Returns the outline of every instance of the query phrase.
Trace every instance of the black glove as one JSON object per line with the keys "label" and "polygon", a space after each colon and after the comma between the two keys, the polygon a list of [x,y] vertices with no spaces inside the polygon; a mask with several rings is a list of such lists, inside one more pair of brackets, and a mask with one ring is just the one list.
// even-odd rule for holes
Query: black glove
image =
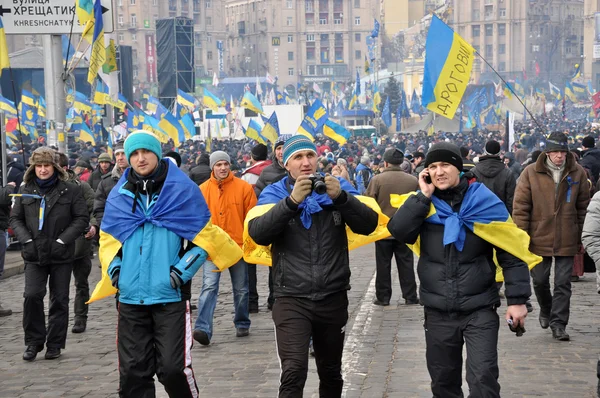
{"label": "black glove", "polygon": [[184,284],[183,281],[176,271],[177,270],[173,270],[173,266],[172,269],[170,273],[170,283],[172,288],[175,289],[179,288],[180,287]]}
{"label": "black glove", "polygon": [[118,283],[120,272],[119,270],[116,270],[113,274],[111,278],[111,283],[113,287],[118,289]]}

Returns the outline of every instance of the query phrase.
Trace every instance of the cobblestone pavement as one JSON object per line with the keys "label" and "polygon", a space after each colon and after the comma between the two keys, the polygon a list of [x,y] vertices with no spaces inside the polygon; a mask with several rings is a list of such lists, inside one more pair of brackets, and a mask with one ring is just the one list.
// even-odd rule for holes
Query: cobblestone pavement
{"label": "cobblestone pavement", "polygon": [[[358,249],[351,253],[352,289],[349,293],[350,312],[343,366],[345,380],[344,395],[348,397],[430,397],[429,378],[424,359],[423,311],[421,306],[406,306],[401,298],[397,277],[394,271],[394,293],[390,306],[384,308],[371,305],[374,294],[374,245]],[[20,358],[24,349],[22,326],[22,297],[24,278],[22,274],[0,281],[0,302],[15,312],[11,317],[0,318],[0,397],[116,397],[118,376],[115,340],[116,318],[114,300],[108,298],[91,306],[87,332],[79,335],[69,333],[67,347],[58,361],[46,361],[41,354],[35,362],[27,363]],[[596,292],[593,274],[586,274],[586,278],[573,284],[571,320],[568,329],[572,342],[554,342],[549,330],[542,330],[537,322],[538,308],[528,318],[527,333],[518,339],[502,323],[499,346],[502,393],[503,397],[593,397],[596,384],[596,363],[600,350],[599,343],[600,307],[595,305],[600,298]],[[192,348],[193,364],[202,397],[276,397],[278,387],[279,365],[275,350],[272,320],[266,306],[266,267],[258,267],[260,313],[252,315],[251,335],[246,338],[236,338],[232,320],[233,307],[229,275],[225,273],[221,281],[221,291],[215,315],[215,332],[210,346],[204,347],[197,344]],[[304,397],[318,397],[318,379],[312,359]],[[99,278],[99,269],[95,260],[91,280],[92,287]],[[194,280],[195,297],[199,293],[201,278],[200,272]],[[166,397],[162,387],[157,385],[157,397]]]}

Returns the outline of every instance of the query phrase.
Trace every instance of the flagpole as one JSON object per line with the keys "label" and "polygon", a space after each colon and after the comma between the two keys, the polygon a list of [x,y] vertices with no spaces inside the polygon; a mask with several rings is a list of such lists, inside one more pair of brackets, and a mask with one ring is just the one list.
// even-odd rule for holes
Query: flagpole
{"label": "flagpole", "polygon": [[24,147],[23,140],[22,136],[23,134],[21,130],[22,126],[21,125],[21,121],[18,109],[17,101],[17,97],[15,83],[13,74],[12,67],[9,67],[9,71],[11,78],[11,84],[15,101],[15,106],[17,109],[17,118],[19,134],[19,139],[21,146],[23,161],[23,165],[27,167],[27,160],[26,162]]}

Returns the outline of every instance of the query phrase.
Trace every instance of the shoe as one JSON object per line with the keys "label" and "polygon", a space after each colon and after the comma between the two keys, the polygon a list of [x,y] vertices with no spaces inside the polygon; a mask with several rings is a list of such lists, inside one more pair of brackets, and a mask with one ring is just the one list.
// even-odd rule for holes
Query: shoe
{"label": "shoe", "polygon": [[416,299],[405,299],[405,304],[408,305],[419,305],[420,303],[419,299],[418,298]]}
{"label": "shoe", "polygon": [[580,277],[576,275],[572,276],[571,277],[571,282],[578,282],[580,279]]}
{"label": "shoe", "polygon": [[201,330],[194,330],[193,334],[193,338],[202,345],[207,346],[210,344],[210,338],[209,338],[207,333]]}
{"label": "shoe", "polygon": [[275,303],[271,302],[268,302],[267,305],[268,310],[271,311],[272,311],[273,305]]}
{"label": "shoe", "polygon": [[389,306],[389,301],[380,301],[379,299],[375,299],[373,302],[373,304],[380,306]]}
{"label": "shoe", "polygon": [[86,328],[86,321],[76,321],[73,327],[72,328],[72,333],[81,333],[85,332]]}
{"label": "shoe", "polygon": [[1,304],[0,307],[0,317],[4,317],[12,315],[12,310],[10,309],[4,309]]}
{"label": "shoe", "polygon": [[552,328],[552,335],[554,339],[561,341],[568,341],[570,340],[570,336],[566,333],[564,328]]}
{"label": "shoe", "polygon": [[542,329],[547,329],[549,326],[549,317],[541,313],[540,312],[539,318],[539,322]]}
{"label": "shoe", "polygon": [[245,337],[249,335],[249,329],[247,328],[236,328],[236,337]]}
{"label": "shoe", "polygon": [[45,354],[45,359],[49,360],[53,360],[59,358],[61,355],[61,350],[60,348],[48,347]]}
{"label": "shoe", "polygon": [[37,354],[43,350],[43,345],[41,346],[30,345],[29,347],[28,345],[23,355],[23,360],[28,361],[32,361],[36,358]]}
{"label": "shoe", "polygon": [[528,314],[529,313],[533,312],[534,308],[533,309],[533,305],[532,305],[530,300],[527,300],[525,304],[527,309]]}
{"label": "shoe", "polygon": [[193,310],[197,310],[197,304],[193,303],[190,304],[190,309]]}
{"label": "shoe", "polygon": [[259,311],[258,303],[253,303],[249,304],[249,313],[258,313]]}

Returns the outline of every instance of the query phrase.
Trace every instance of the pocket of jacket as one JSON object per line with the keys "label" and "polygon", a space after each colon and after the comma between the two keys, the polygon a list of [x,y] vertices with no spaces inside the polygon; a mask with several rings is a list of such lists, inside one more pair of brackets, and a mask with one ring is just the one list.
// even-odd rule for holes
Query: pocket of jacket
{"label": "pocket of jacket", "polygon": [[33,262],[38,261],[38,256],[37,249],[33,241],[24,244],[23,243],[21,252],[22,254],[22,258],[26,261]]}
{"label": "pocket of jacket", "polygon": [[53,239],[51,246],[51,259],[55,261],[67,261],[72,259],[72,255],[70,252],[69,248],[66,244],[62,244]]}

